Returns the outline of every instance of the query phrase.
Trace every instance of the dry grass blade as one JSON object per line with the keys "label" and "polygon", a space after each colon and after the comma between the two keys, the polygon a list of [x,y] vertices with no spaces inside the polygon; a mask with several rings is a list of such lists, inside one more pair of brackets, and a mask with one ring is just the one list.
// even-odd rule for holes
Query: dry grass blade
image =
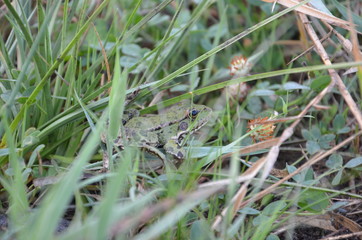
{"label": "dry grass blade", "polygon": [[[341,78],[338,74],[334,69],[328,69],[328,71],[332,79],[332,81],[336,82],[337,85],[341,94],[345,100],[348,106],[349,106],[352,113],[355,117],[359,125],[360,129],[362,129],[362,115],[356,103],[351,96]],[[306,29],[308,33],[315,45],[316,50],[325,64],[326,65],[330,65],[332,64],[326,51],[317,36],[316,33],[307,18],[304,14],[299,14],[300,17],[305,26]]]}
{"label": "dry grass blade", "polygon": [[342,35],[337,31],[329,24],[328,23],[323,21],[323,22],[327,28],[331,31],[333,31],[333,33],[337,38],[340,43],[343,46],[344,50],[351,54],[352,50],[352,43]]}
{"label": "dry grass blade", "polygon": [[[309,48],[305,50],[297,56],[295,57],[286,64],[288,65],[292,63],[301,57],[308,53],[314,49],[314,46],[313,46],[309,47]],[[332,31],[331,30],[328,34],[323,37],[320,41],[323,42],[328,39],[331,35]]]}
{"label": "dry grass blade", "polygon": [[[333,16],[325,13],[307,5],[298,6],[295,10],[301,13],[315,17],[319,19],[324,20],[332,24],[348,30],[350,30],[352,24],[349,22]],[[301,3],[295,0],[277,0],[278,3],[288,8],[293,7]],[[269,2],[275,2],[275,0],[264,0],[262,1]]]}
{"label": "dry grass blade", "polygon": [[[269,148],[276,145],[279,140],[279,138],[275,138],[253,144],[249,146],[246,146],[238,150],[237,153],[240,155],[247,154],[258,151],[264,149]],[[236,153],[234,152],[232,153],[228,153],[223,155],[222,158],[223,160],[229,158]]]}
{"label": "dry grass blade", "polygon": [[362,234],[362,230],[361,232],[357,232],[349,234],[345,234],[334,237],[329,237],[321,239],[319,240],[337,240],[350,238],[356,236],[361,236]]}

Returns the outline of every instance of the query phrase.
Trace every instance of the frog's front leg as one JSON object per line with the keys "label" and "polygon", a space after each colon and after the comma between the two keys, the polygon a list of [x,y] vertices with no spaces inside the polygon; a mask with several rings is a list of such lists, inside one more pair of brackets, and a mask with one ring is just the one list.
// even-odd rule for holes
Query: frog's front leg
{"label": "frog's front leg", "polygon": [[167,160],[165,154],[164,154],[159,150],[155,147],[149,145],[145,143],[143,143],[141,147],[147,151],[155,155],[161,159],[165,164]]}
{"label": "frog's front leg", "polygon": [[175,170],[176,168],[173,162],[172,161],[168,161],[165,155],[158,149],[157,148],[150,145],[148,145],[144,143],[142,146],[142,148],[153,154],[154,154],[159,157],[162,161],[164,165],[167,169],[171,169]]}
{"label": "frog's front leg", "polygon": [[184,159],[186,156],[186,150],[180,146],[176,140],[170,139],[172,140],[168,140],[166,144],[164,146],[165,151],[178,159]]}

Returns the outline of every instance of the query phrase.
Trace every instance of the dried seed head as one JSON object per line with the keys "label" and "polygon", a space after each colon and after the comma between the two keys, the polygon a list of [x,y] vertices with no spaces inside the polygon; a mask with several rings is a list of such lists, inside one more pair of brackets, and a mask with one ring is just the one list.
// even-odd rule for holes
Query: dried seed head
{"label": "dried seed head", "polygon": [[267,123],[268,120],[272,120],[274,118],[272,117],[265,117],[263,118],[259,118],[251,120],[248,123],[248,132],[251,132],[250,136],[251,136],[254,142],[260,141],[264,141],[273,138],[274,128],[275,130],[275,125],[272,123]]}
{"label": "dried seed head", "polygon": [[245,74],[248,70],[249,65],[247,60],[248,59],[242,56],[234,56],[230,63],[232,65],[228,68],[230,69],[230,74],[231,76],[238,75],[245,75]]}

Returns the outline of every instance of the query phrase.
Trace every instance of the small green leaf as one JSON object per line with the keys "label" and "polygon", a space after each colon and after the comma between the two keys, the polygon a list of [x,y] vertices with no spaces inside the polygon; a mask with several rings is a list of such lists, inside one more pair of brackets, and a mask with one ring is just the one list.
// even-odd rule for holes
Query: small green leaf
{"label": "small green leaf", "polygon": [[333,179],[332,181],[332,185],[338,185],[340,182],[342,177],[343,169],[340,169],[336,175]]}
{"label": "small green leaf", "polygon": [[[297,170],[298,169],[294,166],[286,164],[286,167],[289,174],[290,174]],[[297,182],[301,182],[302,181],[301,176],[302,175],[298,174],[294,176],[293,175],[292,179]]]}
{"label": "small green leaf", "polygon": [[238,213],[242,213],[248,215],[256,215],[260,214],[260,211],[253,208],[247,207],[245,207],[238,211]]}
{"label": "small green leaf", "polygon": [[158,14],[156,15],[150,20],[149,21],[147,24],[147,25],[152,26],[157,26],[161,25],[161,24],[166,22],[169,23],[170,21],[170,17],[171,16]]}
{"label": "small green leaf", "polygon": [[313,155],[314,154],[316,153],[321,149],[319,145],[316,141],[307,141],[306,146],[308,153]]}
{"label": "small green leaf", "polygon": [[343,206],[346,206],[348,203],[349,205],[349,203],[345,201],[346,202],[342,201],[339,201],[341,202],[336,202],[331,205],[333,206],[331,206],[326,210],[328,211],[332,211],[339,208]]}
{"label": "small green leaf", "polygon": [[263,211],[263,214],[270,216],[277,212],[281,211],[282,209],[286,207],[287,204],[286,204],[284,200],[279,200],[271,203],[266,206]]}
{"label": "small green leaf", "polygon": [[335,135],[333,134],[327,134],[325,135],[324,135],[320,138],[318,142],[319,142],[320,147],[324,149],[329,149],[331,144],[329,143],[335,139]]}
{"label": "small green leaf", "polygon": [[[220,31],[219,36],[226,36],[224,35],[228,34],[228,29],[225,25],[224,27],[225,24],[219,23],[218,24],[214,24],[210,27],[208,28],[207,32],[204,37],[210,38],[214,38],[215,37],[215,33],[219,31]],[[220,28],[221,30],[221,31],[217,29]]]}
{"label": "small green leaf", "polygon": [[288,91],[281,89],[277,90],[276,89],[275,94],[279,96],[284,96],[288,94]]}
{"label": "small green leaf", "polygon": [[18,103],[23,104],[28,100],[28,97],[19,97],[16,99]]}
{"label": "small green leaf", "polygon": [[343,158],[338,154],[332,154],[328,159],[326,162],[326,166],[331,169],[338,169],[342,167],[343,163]]}
{"label": "small green leaf", "polygon": [[323,91],[322,90],[329,85],[331,79],[330,76],[326,76],[328,75],[325,76],[321,76],[313,80],[313,83],[312,81],[310,88],[317,92]]}
{"label": "small green leaf", "polygon": [[347,126],[345,127],[344,127],[338,130],[337,133],[339,134],[343,134],[347,133],[351,131],[351,128]]}
{"label": "small green leaf", "polygon": [[277,235],[273,234],[271,234],[267,236],[266,240],[280,240],[280,239]]}
{"label": "small green leaf", "polygon": [[321,137],[321,133],[320,129],[316,126],[313,126],[310,132],[312,135],[314,140],[316,140],[320,138]]}
{"label": "small green leaf", "polygon": [[312,168],[308,168],[306,171],[305,177],[305,181],[312,180],[314,180],[314,173]]}
{"label": "small green leaf", "polygon": [[283,100],[285,99],[280,98],[283,104],[283,109],[282,107],[283,111],[283,114],[287,114],[288,112],[288,104]]}
{"label": "small green leaf", "polygon": [[270,96],[275,94],[276,93],[272,90],[266,89],[260,89],[256,90],[249,94],[249,97],[254,96]]}
{"label": "small green leaf", "polygon": [[191,227],[190,238],[192,240],[204,240],[211,239],[210,236],[211,232],[207,230],[209,229],[209,228],[207,223],[203,220],[199,220],[194,222]]}
{"label": "small green leaf", "polygon": [[333,128],[336,130],[343,128],[345,125],[345,119],[342,114],[337,114],[333,120]]}
{"label": "small green leaf", "polygon": [[261,205],[264,206],[271,202],[273,200],[274,196],[273,194],[267,194],[267,195],[263,197],[261,201]]}
{"label": "small green leaf", "polygon": [[270,220],[270,217],[269,217],[265,215],[262,214],[254,218],[252,222],[253,224],[253,226],[258,226]]}
{"label": "small green leaf", "polygon": [[141,50],[142,50],[140,46],[136,44],[124,44],[122,47],[122,53],[124,53],[126,55],[135,57],[139,57],[143,56],[141,54]]}
{"label": "small green leaf", "polygon": [[313,212],[319,212],[327,208],[329,204],[329,201],[324,192],[316,190],[308,189],[310,190],[303,191],[298,200],[298,205],[308,211]]}
{"label": "small green leaf", "polygon": [[129,56],[122,56],[120,59],[120,64],[122,67],[129,68],[133,67],[134,65],[138,63],[139,60],[137,58]]}
{"label": "small green leaf", "polygon": [[286,167],[289,174],[292,173],[298,169],[294,166],[287,164],[286,163]]}
{"label": "small green leaf", "polygon": [[302,129],[302,137],[303,135],[304,139],[309,140],[314,140],[313,137],[309,131],[305,129]]}
{"label": "small green leaf", "polygon": [[330,142],[334,140],[335,139],[335,135],[333,134],[326,134],[322,136],[321,136],[319,140],[319,142]]}
{"label": "small green leaf", "polygon": [[356,157],[358,158],[354,158],[350,160],[346,163],[344,167],[347,168],[354,168],[360,165],[362,165],[362,157]]}
{"label": "small green leaf", "polygon": [[298,174],[293,177],[293,181],[294,180],[298,183],[300,183],[306,185],[311,185],[315,184],[314,175],[314,173],[312,169],[308,168],[303,170]]}
{"label": "small green leaf", "polygon": [[299,89],[309,90],[310,88],[308,87],[295,82],[288,82],[284,84],[283,84],[282,88],[286,90],[301,90]]}
{"label": "small green leaf", "polygon": [[0,149],[0,157],[9,155],[10,152],[8,148],[3,148],[5,149]]}
{"label": "small green leaf", "polygon": [[248,110],[253,114],[257,114],[261,112],[262,108],[262,103],[259,97],[251,97],[248,102],[247,107]]}

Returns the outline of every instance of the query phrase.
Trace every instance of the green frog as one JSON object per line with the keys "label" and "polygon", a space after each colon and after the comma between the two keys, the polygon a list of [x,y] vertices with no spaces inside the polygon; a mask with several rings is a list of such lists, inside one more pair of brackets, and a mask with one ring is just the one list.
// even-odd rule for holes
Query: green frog
{"label": "green frog", "polygon": [[[118,136],[114,141],[114,145],[122,149],[126,145],[140,147],[158,156],[162,161],[166,162],[166,156],[158,148],[163,147],[166,153],[171,155],[177,159],[184,159],[186,156],[186,152],[183,147],[183,141],[186,136],[195,132],[205,125],[208,121],[212,112],[211,108],[203,105],[190,104],[189,101],[184,100],[174,105],[162,113],[157,115],[139,116],[136,113],[132,111],[133,118],[127,116],[122,119],[123,125],[123,131],[119,130]],[[106,143],[106,132],[104,132],[101,137],[102,141]],[[122,137],[122,131],[125,134]]]}

